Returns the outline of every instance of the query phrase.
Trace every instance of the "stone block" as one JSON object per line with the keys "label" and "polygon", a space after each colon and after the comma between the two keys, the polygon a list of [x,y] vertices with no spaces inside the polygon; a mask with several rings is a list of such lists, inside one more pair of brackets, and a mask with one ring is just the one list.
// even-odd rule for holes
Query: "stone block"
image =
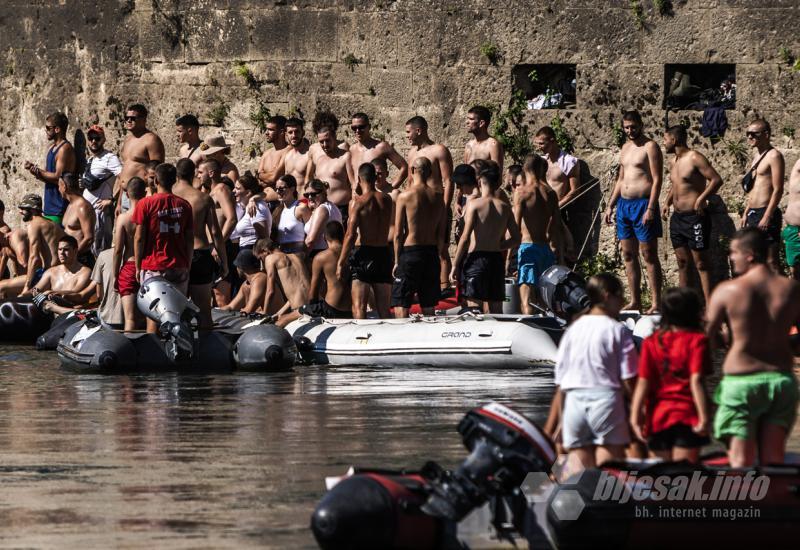
{"label": "stone block", "polygon": [[198,11],[192,10],[186,14],[184,21],[186,40],[186,62],[191,63],[217,61],[231,61],[245,58],[249,52],[249,31],[245,17],[240,12],[218,10]]}
{"label": "stone block", "polygon": [[259,10],[248,12],[249,26],[251,31],[249,59],[262,60],[333,62],[337,60],[338,36],[338,15],[332,11],[310,11],[306,12],[283,10]]}

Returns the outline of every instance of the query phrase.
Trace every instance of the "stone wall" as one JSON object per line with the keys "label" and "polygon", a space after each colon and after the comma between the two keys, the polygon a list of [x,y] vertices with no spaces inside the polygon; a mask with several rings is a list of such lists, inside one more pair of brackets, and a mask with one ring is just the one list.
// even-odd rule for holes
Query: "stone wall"
{"label": "stone wall", "polygon": [[[230,109],[221,128],[205,127],[203,133],[222,132],[235,144],[232,157],[242,168],[255,168],[253,157],[264,144],[249,115],[261,102],[276,114],[297,110],[310,120],[318,108],[332,109],[343,121],[354,111],[370,112],[377,132],[405,152],[403,122],[416,113],[428,118],[432,136],[450,146],[458,160],[468,137],[462,127],[467,108],[476,103],[507,103],[512,90],[511,70],[517,63],[572,63],[577,65],[577,109],[530,111],[526,118],[534,130],[558,114],[595,175],[606,174],[616,159],[612,128],[624,108],[640,109],[653,136],[664,126],[664,63],[735,63],[738,83],[737,109],[728,113],[730,124],[727,141],[713,145],[698,134],[700,112],[672,112],[666,117],[671,124],[688,117],[692,124],[693,145],[707,154],[725,179],[724,199],[733,208],[742,197],[737,185],[743,169],[727,145],[742,138],[746,121],[758,113],[771,120],[776,145],[786,153],[789,168],[798,156],[790,130],[800,125],[796,88],[800,78],[780,54],[781,47],[800,55],[796,31],[800,18],[793,0],[694,0],[672,2],[672,14],[660,15],[653,0],[569,0],[455,0],[437,3],[425,1],[285,0],[5,0],[0,19],[0,41],[3,133],[0,137],[0,198],[10,204],[39,185],[20,168],[26,158],[42,163],[45,149],[44,116],[55,109],[69,113],[70,135],[96,121],[107,127],[111,149],[120,145],[124,105],[143,101],[151,110],[150,126],[163,137],[171,158],[177,150],[173,121],[177,115],[194,111],[205,125],[212,123],[210,113],[222,104]],[[236,71],[237,61],[244,62],[258,82],[253,87]],[[480,50],[485,43],[496,46],[500,56],[494,65]],[[642,7],[639,18],[631,4]],[[614,244],[604,231],[604,242]],[[7,217],[17,220],[12,208]]]}

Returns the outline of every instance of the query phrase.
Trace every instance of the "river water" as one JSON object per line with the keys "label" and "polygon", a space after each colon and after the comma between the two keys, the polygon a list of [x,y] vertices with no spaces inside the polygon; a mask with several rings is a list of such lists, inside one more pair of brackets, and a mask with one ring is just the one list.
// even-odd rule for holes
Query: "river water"
{"label": "river water", "polygon": [[309,526],[310,515],[324,491],[324,477],[343,474],[350,465],[392,468],[421,466],[428,459],[453,468],[466,455],[455,426],[468,409],[494,399],[511,406],[538,422],[544,421],[553,387],[547,372],[414,368],[392,369],[377,368],[301,367],[289,373],[186,376],[173,374],[122,376],[79,375],[60,370],[55,353],[5,346],[0,349],[0,523],[3,527],[1,547],[293,548],[316,547]]}

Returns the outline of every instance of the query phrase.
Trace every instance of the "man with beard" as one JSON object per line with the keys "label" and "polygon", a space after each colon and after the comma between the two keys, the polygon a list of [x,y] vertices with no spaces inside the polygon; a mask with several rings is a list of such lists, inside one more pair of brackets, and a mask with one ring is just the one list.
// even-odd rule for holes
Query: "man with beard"
{"label": "man with beard", "polygon": [[489,126],[491,119],[491,113],[486,107],[480,106],[474,106],[468,112],[466,120],[466,130],[474,137],[465,145],[464,156],[464,163],[468,164],[476,159],[491,160],[497,163],[502,173],[504,154],[502,144],[488,134]]}
{"label": "man with beard", "polygon": [[[265,187],[274,187],[277,180],[283,174],[285,169],[284,162],[285,156],[289,149],[289,145],[286,138],[286,127],[287,119],[282,116],[278,115],[272,117],[267,121],[265,133],[266,142],[273,146],[267,149],[263,154],[260,160],[258,170],[258,179]],[[277,200],[277,198],[267,200]]]}
{"label": "man with beard", "polygon": [[355,174],[362,164],[380,159],[391,162],[399,171],[393,181],[388,182],[393,189],[398,189],[405,180],[408,174],[408,166],[406,162],[393,146],[385,141],[379,140],[370,135],[370,122],[367,114],[359,112],[353,115],[351,119],[351,129],[357,139],[349,148],[352,173]]}
{"label": "man with beard", "polygon": [[625,268],[632,299],[623,309],[641,310],[641,268],[639,262],[639,252],[640,246],[647,271],[649,285],[652,295],[652,304],[647,313],[655,313],[660,305],[662,275],[657,246],[657,240],[662,234],[658,203],[661,189],[663,172],[663,156],[658,145],[642,133],[643,125],[641,115],[636,111],[627,111],[622,115],[623,127],[627,140],[620,152],[619,175],[604,215],[607,224],[612,224],[612,211],[617,207],[617,235],[620,240]]}
{"label": "man with beard", "polygon": [[92,247],[92,253],[96,256],[104,250],[111,247],[114,221],[113,191],[116,178],[121,172],[122,166],[117,155],[105,149],[106,138],[103,127],[94,124],[87,130],[87,139],[89,155],[82,182],[84,188],[83,196],[94,208],[96,219],[94,241]]}
{"label": "man with beard", "polygon": [[343,225],[347,226],[349,204],[353,194],[353,183],[355,178],[350,161],[350,153],[339,148],[335,130],[330,125],[319,128],[318,136],[319,150],[308,152],[308,163],[305,181],[316,179],[327,182],[329,186],[328,193],[328,200],[337,206],[342,216]]}
{"label": "man with beard", "polygon": [[203,143],[199,136],[199,122],[196,116],[188,114],[178,118],[175,123],[178,140],[180,144],[179,154],[179,158],[188,158],[197,164],[202,160],[203,154],[200,148]]}
{"label": "man with beard", "polygon": [[117,212],[126,207],[125,203],[125,192],[127,180],[135,176],[140,177],[146,180],[148,164],[152,162],[159,163],[164,162],[165,156],[164,145],[159,136],[146,128],[148,111],[142,104],[134,104],[127,108],[125,116],[125,128],[128,133],[123,143],[121,151],[122,171],[117,179],[117,189],[114,194],[119,197]]}
{"label": "man with beard", "polygon": [[58,190],[58,183],[62,173],[73,173],[76,169],[76,158],[74,148],[66,139],[66,133],[68,126],[68,120],[65,114],[57,112],[47,117],[45,127],[48,140],[53,142],[46,155],[46,162],[44,170],[28,161],[24,165],[27,170],[38,179],[44,182],[45,186],[44,195],[44,205],[43,216],[60,225],[66,205]]}
{"label": "man with beard", "polygon": [[286,125],[286,137],[289,147],[284,156],[284,173],[292,175],[297,182],[297,189],[303,189],[305,185],[309,159],[309,145],[304,136],[304,121],[298,118],[292,117],[287,120]]}

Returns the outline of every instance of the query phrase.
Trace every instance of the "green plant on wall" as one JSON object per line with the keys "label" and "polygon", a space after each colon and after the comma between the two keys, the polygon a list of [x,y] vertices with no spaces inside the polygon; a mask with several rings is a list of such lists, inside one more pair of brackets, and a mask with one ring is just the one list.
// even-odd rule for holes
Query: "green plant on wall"
{"label": "green plant on wall", "polygon": [[795,60],[794,57],[789,49],[783,46],[779,50],[779,56],[783,62],[787,65],[793,65]]}
{"label": "green plant on wall", "polygon": [[484,42],[479,49],[480,54],[486,58],[492,65],[497,65],[500,59],[500,51],[497,45],[490,42]]}
{"label": "green plant on wall", "polygon": [[592,256],[587,256],[582,259],[576,267],[576,271],[582,275],[586,279],[594,275],[605,272],[615,273],[621,266],[619,259],[599,251],[598,253]]}
{"label": "green plant on wall", "polygon": [[209,110],[207,117],[211,124],[211,125],[220,127],[224,126],[226,117],[227,117],[230,111],[230,106],[220,100],[219,100],[217,104]]}
{"label": "green plant on wall", "polygon": [[269,108],[264,100],[259,99],[257,103],[249,113],[249,118],[259,133],[264,133],[266,130],[266,125],[268,121],[272,116]]}
{"label": "green plant on wall", "polygon": [[261,85],[250,68],[245,62],[241,61],[235,61],[235,73],[244,80],[246,84],[249,88],[256,89]]}
{"label": "green plant on wall", "polygon": [[568,153],[574,153],[574,144],[571,137],[564,128],[562,119],[557,114],[551,121],[550,125],[554,132],[556,137],[556,141],[558,144],[560,149]]}
{"label": "green plant on wall", "polygon": [[638,29],[642,30],[646,28],[646,22],[644,14],[644,10],[639,0],[629,0],[629,6],[635,22]]}
{"label": "green plant on wall", "polygon": [[247,151],[250,159],[260,158],[263,153],[261,146],[257,143],[253,142],[248,146]]}
{"label": "green plant on wall", "polygon": [[503,110],[500,105],[493,105],[488,107],[492,113],[492,134],[503,146],[505,153],[517,163],[522,163],[526,155],[532,152],[531,140],[527,126],[524,121],[524,117],[527,110],[527,104],[525,94],[520,90],[516,90],[512,95],[507,108]]}
{"label": "green plant on wall", "polygon": [[356,66],[362,62],[352,53],[348,53],[342,60],[345,65],[353,72],[354,72]]}
{"label": "green plant on wall", "polygon": [[724,140],[726,150],[740,166],[745,166],[749,159],[749,149],[746,143],[742,140],[735,141],[731,140]]}
{"label": "green plant on wall", "polygon": [[618,147],[622,147],[624,145],[626,138],[622,127],[620,123],[616,122],[612,127],[612,143]]}
{"label": "green plant on wall", "polygon": [[527,75],[530,82],[533,83],[537,82],[539,80],[539,76],[537,70],[533,69]]}
{"label": "green plant on wall", "polygon": [[793,127],[784,127],[783,130],[783,135],[788,138],[790,139],[794,139],[795,137],[795,128]]}
{"label": "green plant on wall", "polygon": [[653,4],[660,16],[669,16],[673,15],[673,6],[671,0],[653,0]]}
{"label": "green plant on wall", "polygon": [[740,216],[744,213],[745,205],[744,198],[738,195],[730,195],[725,201],[725,205],[727,210],[729,214],[735,214]]}

